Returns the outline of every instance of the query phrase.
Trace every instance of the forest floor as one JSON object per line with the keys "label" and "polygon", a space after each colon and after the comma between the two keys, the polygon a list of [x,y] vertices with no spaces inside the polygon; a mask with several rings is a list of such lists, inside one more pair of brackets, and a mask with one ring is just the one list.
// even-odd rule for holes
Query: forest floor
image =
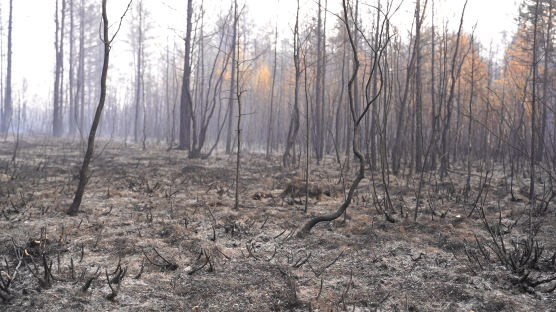
{"label": "forest floor", "polygon": [[[423,176],[420,210],[417,220],[413,221],[420,175],[389,177],[392,208],[386,210],[395,222],[387,221],[373,197],[383,206],[383,187],[379,173],[374,173],[376,198],[370,172],[360,185],[346,216],[335,221],[317,225],[305,239],[295,235],[309,216],[332,212],[340,205],[356,168],[342,174],[335,160],[329,157],[320,165],[312,164],[310,197],[307,214],[303,214],[304,190],[300,182],[302,169],[288,170],[282,168],[278,157],[267,162],[262,155],[245,154],[242,159],[239,209],[234,211],[235,156],[214,156],[207,160],[191,160],[181,151],[152,147],[143,152],[139,146],[103,141],[98,142],[90,179],[79,215],[69,216],[64,213],[71,203],[82,155],[80,142],[43,137],[20,140],[15,164],[11,161],[14,148],[13,139],[0,144],[0,311],[174,311],[492,311],[556,311],[556,281],[548,281],[556,276],[556,210],[553,203],[542,203],[544,186],[539,183],[539,211],[531,212],[525,195],[529,181],[521,175],[514,183],[514,200],[509,192],[510,180],[499,167],[485,180],[485,172],[474,166],[469,195],[464,197],[465,170],[454,168],[443,182],[428,173]],[[502,265],[493,237],[503,239],[507,263]],[[511,270],[511,261],[524,263],[521,270]],[[531,245],[526,241],[532,229],[537,233]],[[483,220],[489,221],[492,237]],[[2,290],[11,277],[11,285]]]}

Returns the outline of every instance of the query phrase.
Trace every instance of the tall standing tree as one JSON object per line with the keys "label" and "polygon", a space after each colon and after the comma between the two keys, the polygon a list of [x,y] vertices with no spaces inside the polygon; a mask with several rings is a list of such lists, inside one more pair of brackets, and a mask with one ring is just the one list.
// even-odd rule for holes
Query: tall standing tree
{"label": "tall standing tree", "polygon": [[[415,66],[415,62],[417,49],[414,46],[410,55],[409,61],[407,66],[404,89],[402,97],[400,98],[399,109],[393,146],[392,149],[392,169],[393,173],[397,175],[399,172],[401,160],[403,138],[407,135],[403,133],[406,116],[405,115],[410,86],[411,79]],[[417,20],[415,24],[418,24]]]}
{"label": "tall standing tree", "polygon": [[136,59],[135,94],[135,102],[134,135],[134,142],[137,143],[139,135],[139,121],[141,109],[141,100],[143,97],[144,80],[143,76],[144,64],[143,58],[144,44],[144,13],[143,4],[142,0],[137,2],[137,24],[135,27],[135,45]]}
{"label": "tall standing tree", "polygon": [[531,100],[531,129],[530,160],[530,185],[529,196],[531,203],[531,207],[535,208],[535,184],[536,146],[537,127],[536,123],[537,115],[537,85],[536,87],[538,71],[537,56],[538,41],[537,41],[539,9],[540,0],[536,0],[535,4],[533,26],[533,35],[532,58],[531,62],[532,74],[532,78],[531,85],[532,89]]}
{"label": "tall standing tree", "polygon": [[[188,157],[191,158],[207,158],[211,153],[212,147],[207,154],[202,152],[206,142],[210,124],[215,112],[219,96],[220,96],[225,74],[230,62],[230,54],[225,52],[224,46],[226,41],[227,34],[227,24],[231,15],[227,14],[222,20],[217,32],[220,32],[219,39],[211,69],[207,80],[204,79],[204,55],[209,53],[205,49],[203,37],[203,22],[201,17],[201,34],[199,37],[199,48],[198,52],[200,64],[197,67],[197,71],[201,73],[197,75],[196,84],[197,97],[196,102],[196,113],[192,115],[192,142]],[[217,125],[218,133],[213,146],[217,146],[220,135],[220,118],[218,118]],[[222,66],[217,73],[218,65]],[[223,121],[222,125],[226,124]]]}
{"label": "tall standing tree", "polygon": [[[234,42],[235,46],[232,49],[237,50],[232,60],[232,72],[234,72],[233,68],[235,67],[236,81],[236,85],[235,87],[238,110],[237,121],[237,140],[236,163],[235,192],[235,202],[234,209],[239,209],[239,186],[241,151],[241,128],[242,108],[242,104],[241,100],[243,91],[240,86],[240,59],[239,61],[240,53],[240,48],[239,35]],[[239,27],[239,16],[237,10],[237,0],[234,0],[234,31],[237,35],[237,30]]]}
{"label": "tall standing tree", "polygon": [[104,49],[104,57],[100,85],[100,95],[99,102],[96,109],[93,121],[88,138],[87,147],[82,165],[79,174],[79,180],[77,189],[72,203],[66,213],[70,215],[75,215],[78,213],[89,177],[89,165],[93,155],[96,133],[100,120],[106,99],[107,87],[106,85],[108,73],[111,44],[119,31],[123,20],[133,1],[131,0],[128,4],[126,9],[120,20],[119,26],[114,34],[110,38],[108,32],[109,26],[106,5],[108,0],[102,0],[102,41]]}
{"label": "tall standing tree", "polygon": [[74,24],[74,1],[70,1],[69,5],[70,17],[70,25],[69,42],[69,71],[68,76],[69,83],[68,90],[69,94],[68,98],[69,102],[69,114],[68,118],[69,132],[70,136],[74,134],[76,129],[75,109],[74,86],[75,77],[74,76]]}
{"label": "tall standing tree", "polygon": [[452,57],[450,71],[450,86],[447,100],[446,101],[446,110],[441,137],[441,142],[442,150],[440,159],[441,163],[440,173],[442,177],[446,175],[449,167],[449,159],[448,140],[449,130],[451,125],[452,105],[454,99],[456,83],[459,79],[463,62],[467,54],[464,54],[459,65],[457,63],[461,37],[462,35],[463,23],[468,0],[466,0],[463,7],[454,49],[454,53]]}
{"label": "tall standing tree", "polygon": [[295,71],[294,94],[294,100],[293,109],[287,136],[286,147],[282,159],[282,163],[285,168],[291,164],[295,166],[295,158],[296,160],[295,152],[291,153],[294,148],[300,124],[299,115],[299,81],[301,77],[300,60],[300,49],[299,28],[299,0],[297,0],[297,4],[296,19],[294,29],[293,59],[294,63]]}
{"label": "tall standing tree", "polygon": [[274,92],[276,81],[277,54],[277,44],[278,34],[277,21],[275,27],[274,41],[273,64],[272,77],[270,97],[270,102],[269,119],[267,137],[266,149],[266,153],[265,158],[269,161],[272,147],[272,131],[274,107]]}
{"label": "tall standing tree", "polygon": [[[63,105],[63,78],[64,34],[66,0],[62,0],[62,7],[60,12],[59,7],[59,1],[56,0],[55,25],[55,76],[53,94],[53,121],[52,127],[53,135],[57,137],[62,136],[63,132],[63,121],[62,117]],[[59,15],[61,13],[61,20],[60,22]]]}
{"label": "tall standing tree", "polygon": [[[226,154],[231,154],[232,146],[232,132],[233,134],[232,126],[232,122],[234,98],[234,90],[236,83],[236,72],[234,72],[238,69],[234,66],[232,66],[231,71],[230,87],[228,101],[228,117],[227,115],[228,123],[228,128],[226,142]],[[234,0],[234,18],[232,34],[231,45],[232,60],[236,60],[236,49],[235,49],[237,38],[237,27],[238,19],[237,4],[237,0]]]}
{"label": "tall standing tree", "polygon": [[[314,138],[313,138],[316,151],[316,155],[317,163],[319,163],[323,157],[324,145],[324,121],[322,120],[323,114],[323,106],[324,102],[323,95],[323,50],[322,19],[321,1],[319,0],[317,4],[318,5],[317,22],[317,27],[316,31],[317,41],[316,52],[317,56],[316,67],[315,96],[315,129]],[[309,138],[309,133],[306,134]]]}
{"label": "tall standing tree", "polygon": [[[415,80],[415,109],[416,121],[415,144],[415,167],[417,172],[420,172],[423,168],[423,162],[422,157],[424,153],[423,142],[423,127],[422,116],[423,118],[422,109],[422,79],[421,75],[422,71],[421,69],[422,65],[421,46],[421,26],[423,21],[423,17],[420,13],[420,0],[416,0],[415,14],[416,26],[415,33],[416,31],[415,40],[416,59]],[[428,1],[425,0],[425,9]],[[423,13],[424,15],[425,10],[424,8]]]}
{"label": "tall standing tree", "polygon": [[0,129],[0,133],[7,133],[11,122],[12,110],[13,112],[12,103],[12,92],[11,88],[12,70],[12,35],[13,13],[13,0],[10,0],[9,5],[8,35],[7,48],[7,60],[6,77],[5,90],[4,103],[2,111],[2,117]]}
{"label": "tall standing tree", "polygon": [[547,8],[548,14],[546,22],[546,29],[543,58],[544,60],[542,84],[542,102],[541,127],[539,135],[539,145],[537,149],[536,160],[538,161],[542,161],[547,139],[547,131],[548,109],[551,96],[552,87],[550,84],[552,80],[549,73],[552,62],[552,50],[554,42],[552,32],[552,25],[553,11],[555,2],[550,0]]}
{"label": "tall standing tree", "polygon": [[191,44],[192,22],[192,0],[188,0],[187,5],[187,19],[184,55],[184,65],[180,103],[180,124],[179,147],[180,150],[189,150],[191,143],[191,125],[192,105],[192,101],[190,85],[191,75],[191,65],[190,61],[191,57]]}
{"label": "tall standing tree", "polygon": [[474,38],[473,34],[470,39],[471,51],[471,58],[470,81],[470,90],[468,106],[468,117],[469,121],[468,126],[468,137],[467,160],[467,174],[466,185],[464,189],[464,194],[467,196],[471,189],[471,173],[472,135],[473,116],[472,105],[474,101],[475,93],[475,63]]}
{"label": "tall standing tree", "polygon": [[[368,154],[371,169],[374,170],[376,169],[376,139],[377,131],[379,127],[378,122],[378,105],[373,105],[371,109],[370,119],[370,130],[366,133],[370,136],[367,141],[368,149],[370,149],[370,153],[368,150]],[[378,47],[380,36],[381,1],[379,0],[377,4],[376,11],[376,19],[375,30],[374,43],[374,48]],[[378,76],[376,72],[372,80],[371,92],[373,97],[376,96],[378,85]]]}
{"label": "tall standing tree", "polygon": [[438,118],[436,104],[435,79],[435,39],[434,10],[434,0],[432,0],[431,7],[431,96],[431,122],[432,124],[430,144],[433,146],[430,151],[430,164],[429,169],[434,170],[436,169],[436,155],[437,155],[435,146],[436,142]]}
{"label": "tall standing tree", "polygon": [[85,4],[84,0],[81,0],[80,6],[79,17],[79,37],[78,60],[77,77],[76,81],[77,85],[76,88],[74,115],[74,121],[80,134],[84,131],[84,121],[85,99],[85,27],[86,29],[85,20]]}

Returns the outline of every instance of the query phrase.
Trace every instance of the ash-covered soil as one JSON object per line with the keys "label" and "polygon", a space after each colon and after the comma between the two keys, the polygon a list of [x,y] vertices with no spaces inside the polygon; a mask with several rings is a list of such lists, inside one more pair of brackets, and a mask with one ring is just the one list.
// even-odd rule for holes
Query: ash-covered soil
{"label": "ash-covered soil", "polygon": [[[532,212],[524,191],[529,181],[521,173],[511,181],[500,164],[487,177],[478,159],[475,163],[470,191],[465,194],[465,170],[455,167],[443,181],[429,172],[423,174],[418,219],[413,221],[421,175],[389,176],[392,207],[385,206],[385,193],[380,172],[367,172],[346,215],[333,222],[317,225],[306,238],[295,235],[308,217],[333,211],[342,203],[356,166],[342,169],[331,157],[319,165],[311,163],[309,211],[304,215],[303,169],[282,169],[278,156],[268,161],[261,155],[246,154],[242,157],[240,209],[234,210],[235,156],[218,155],[206,160],[190,160],[184,152],[151,146],[145,151],[136,146],[101,140],[97,145],[91,176],[79,215],[66,216],[76,186],[82,147],[78,141],[61,141],[43,137],[22,139],[13,163],[14,141],[0,142],[0,271],[0,311],[13,311],[380,311],[556,311],[556,264],[556,216],[554,202],[548,202],[549,184],[538,183],[538,208]],[[383,210],[392,218],[388,221]]]}

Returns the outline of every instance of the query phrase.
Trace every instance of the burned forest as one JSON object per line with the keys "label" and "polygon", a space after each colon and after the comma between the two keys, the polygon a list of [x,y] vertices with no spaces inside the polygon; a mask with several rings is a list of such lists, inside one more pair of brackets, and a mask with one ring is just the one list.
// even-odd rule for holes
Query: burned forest
{"label": "burned forest", "polygon": [[555,0],[163,0],[0,0],[0,311],[556,311],[556,123]]}

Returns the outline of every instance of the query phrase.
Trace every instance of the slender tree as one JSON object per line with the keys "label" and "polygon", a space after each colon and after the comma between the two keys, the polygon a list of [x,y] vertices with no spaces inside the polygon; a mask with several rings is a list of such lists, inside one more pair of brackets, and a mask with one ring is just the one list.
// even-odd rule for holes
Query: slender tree
{"label": "slender tree", "polygon": [[[242,104],[241,100],[243,91],[240,86],[240,63],[239,59],[240,55],[240,41],[238,36],[234,42],[237,46],[232,48],[237,50],[235,56],[232,60],[233,60],[232,68],[235,67],[236,79],[236,85],[235,87],[237,103],[238,110],[237,123],[237,129],[236,127],[237,135],[236,168],[235,191],[235,202],[234,209],[239,209],[239,186],[241,151],[241,128],[242,108]],[[239,27],[239,17],[237,11],[237,0],[234,0],[235,13],[234,20],[235,33]]]}
{"label": "slender tree", "polygon": [[[315,98],[315,130],[314,136],[317,164],[320,162],[323,156],[324,134],[323,128],[324,126],[322,118],[323,106],[324,102],[322,90],[323,86],[323,54],[322,17],[321,1],[319,0],[317,4],[318,5],[317,22],[317,27],[316,31],[317,41],[316,52],[317,56],[316,65]],[[309,133],[306,134],[309,138]]]}
{"label": "slender tree", "polygon": [[[63,134],[63,122],[62,118],[63,104],[63,80],[64,40],[65,10],[66,0],[62,0],[62,7],[60,12],[59,9],[59,1],[56,0],[55,25],[55,74],[53,94],[53,117],[52,132],[54,136],[58,137]],[[61,13],[61,20],[60,22],[59,15]]]}
{"label": "slender tree", "polygon": [[282,164],[285,168],[290,165],[295,165],[296,159],[295,152],[291,156],[291,152],[295,145],[300,124],[299,115],[299,81],[301,77],[300,58],[300,50],[299,27],[299,0],[297,2],[296,20],[294,28],[293,58],[295,70],[294,95],[294,100],[292,115],[288,132],[285,150],[282,159]]}
{"label": "slender tree", "polygon": [[[388,39],[382,42],[373,52],[373,59],[368,80],[372,79],[373,74],[378,70],[380,77],[380,88],[375,96],[367,97],[365,105],[360,113],[357,112],[354,104],[354,88],[360,64],[358,54],[358,48],[353,37],[349,16],[353,16],[348,3],[349,0],[342,0],[343,14],[343,21],[352,51],[353,65],[351,76],[348,83],[348,91],[349,107],[353,124],[353,140],[352,144],[353,152],[359,163],[359,169],[356,176],[349,189],[348,194],[343,203],[336,211],[329,214],[314,217],[307,221],[298,233],[300,237],[306,236],[315,225],[319,223],[335,220],[343,214],[351,203],[354,193],[362,179],[365,177],[365,160],[363,155],[360,151],[360,133],[359,129],[361,121],[364,119],[370,108],[376,101],[382,92],[383,84],[383,75],[380,61],[383,56],[384,48],[388,43]],[[352,21],[354,31],[359,31],[357,19]],[[386,16],[383,23],[383,27],[388,19],[388,12],[385,12]]]}
{"label": "slender tree", "polygon": [[406,117],[405,116],[405,112],[410,88],[410,84],[411,78],[413,74],[414,69],[417,49],[414,46],[413,48],[408,62],[403,93],[402,97],[400,98],[399,109],[393,146],[392,149],[392,170],[394,174],[398,174],[400,167],[401,158],[402,150],[402,142],[405,135],[403,132]]}
{"label": "slender tree", "polygon": [[13,109],[12,100],[12,38],[13,11],[13,0],[9,0],[9,5],[8,33],[7,50],[7,60],[5,90],[4,103],[2,111],[2,117],[0,131],[2,133],[7,133],[11,122],[12,113]]}
{"label": "slender tree", "polygon": [[[230,16],[229,14],[222,20],[222,25],[219,29],[220,37],[210,72],[207,80],[204,79],[204,55],[205,55],[202,31],[201,32],[199,48],[199,63],[198,69],[201,73],[198,77],[197,82],[198,98],[196,101],[199,113],[192,115],[193,137],[192,145],[189,154],[189,158],[208,158],[208,154],[201,153],[205,145],[210,124],[214,114],[217,104],[217,97],[220,96],[225,73],[230,62],[230,54],[224,52],[223,48],[227,34],[227,23]],[[217,73],[218,65],[222,63],[221,69]],[[215,140],[216,145],[219,140]],[[203,26],[201,24],[201,31]]]}
{"label": "slender tree", "polygon": [[[234,111],[233,107],[234,97],[234,90],[236,83],[236,72],[237,68],[233,65],[231,69],[231,74],[229,95],[228,102],[228,113],[227,117],[228,121],[228,129],[226,141],[226,154],[231,154],[232,144],[232,116]],[[236,49],[235,49],[238,33],[237,35],[238,12],[237,4],[237,0],[234,0],[234,18],[231,43],[232,60],[236,60]]]}
{"label": "slender tree", "polygon": [[77,85],[75,105],[75,123],[77,124],[77,128],[81,134],[84,130],[84,122],[85,100],[85,27],[85,4],[84,0],[81,0],[80,9],[80,24],[79,45],[79,49],[78,56],[79,60],[78,71]]}
{"label": "slender tree", "polygon": [[435,171],[436,167],[436,142],[438,118],[436,104],[435,79],[435,40],[434,11],[434,0],[430,0],[432,1],[431,6],[431,121],[432,125],[431,134],[431,143],[432,147],[430,153],[430,169]]}
{"label": "slender tree", "polygon": [[470,91],[468,105],[469,120],[468,127],[468,137],[467,160],[467,177],[464,192],[466,196],[471,189],[471,176],[472,144],[473,115],[472,106],[475,94],[475,62],[474,39],[473,34],[470,39],[471,50],[471,54]]}
{"label": "slender tree", "polygon": [[144,15],[143,4],[142,0],[139,0],[137,6],[137,18],[138,18],[135,32],[136,38],[135,44],[136,44],[135,50],[136,52],[136,60],[135,93],[135,108],[134,131],[134,142],[137,143],[139,134],[139,122],[141,107],[142,103],[141,102],[143,91],[142,93],[143,85],[143,72],[144,64],[143,60],[144,40],[144,21],[143,23]]}
{"label": "slender tree", "polygon": [[543,155],[545,150],[547,133],[548,110],[549,104],[551,87],[550,84],[551,81],[549,72],[552,59],[552,48],[554,42],[552,36],[552,19],[553,15],[554,1],[549,1],[548,9],[548,15],[546,23],[546,29],[543,58],[544,60],[542,84],[542,102],[541,127],[539,135],[539,145],[537,149],[536,159],[538,162],[542,161]]}
{"label": "slender tree", "polygon": [[454,97],[456,83],[458,80],[462,65],[465,58],[466,54],[463,55],[463,59],[458,67],[457,62],[461,36],[462,34],[463,24],[467,3],[468,1],[466,0],[463,7],[454,49],[454,53],[451,62],[450,74],[451,76],[450,82],[451,82],[447,101],[446,102],[446,114],[443,127],[441,141],[442,149],[441,158],[441,166],[440,171],[441,177],[446,176],[449,165],[448,134],[451,123],[452,105]]}
{"label": "slender tree", "polygon": [[271,83],[270,102],[269,119],[267,136],[266,153],[265,158],[269,161],[272,147],[272,127],[273,123],[274,101],[274,92],[276,81],[277,54],[277,44],[278,34],[277,21],[275,25],[274,48],[273,59],[272,81]]}
{"label": "slender tree", "polygon": [[69,103],[68,102],[69,108],[68,124],[69,126],[69,134],[72,135],[74,134],[76,129],[75,118],[75,109],[74,86],[75,79],[74,72],[75,72],[74,67],[74,49],[75,51],[74,44],[74,24],[75,26],[74,17],[74,1],[70,1],[69,6],[70,15],[70,19],[69,48],[69,74],[68,72],[69,87],[68,91],[69,95],[68,97]]}
{"label": "slender tree", "polygon": [[180,108],[180,126],[179,145],[179,149],[184,150],[190,150],[191,130],[192,101],[190,88],[191,72],[190,58],[191,56],[191,43],[192,21],[192,0],[188,0],[187,5],[187,20],[184,55],[184,67],[181,91]]}
{"label": "slender tree", "polygon": [[112,37],[110,39],[108,32],[109,26],[106,7],[107,3],[107,0],[102,0],[102,28],[103,32],[102,40],[104,48],[104,57],[100,85],[100,97],[88,138],[87,147],[83,162],[79,174],[79,183],[72,203],[66,213],[70,215],[75,215],[78,213],[89,177],[89,165],[93,155],[96,132],[99,124],[106,98],[106,93],[107,89],[106,84],[108,72],[111,44],[120,29],[123,19],[129,9],[132,0],[128,4],[126,9],[120,20],[118,28]]}
{"label": "slender tree", "polygon": [[[416,0],[415,17],[416,22],[415,25],[416,29],[415,42],[416,58],[415,81],[415,109],[416,121],[415,144],[415,167],[417,172],[420,172],[423,168],[423,162],[422,157],[424,153],[423,142],[423,123],[422,119],[423,115],[422,110],[423,110],[422,97],[422,74],[421,66],[422,68],[421,39],[421,26],[423,21],[423,17],[420,13],[420,7],[421,5],[420,0]],[[425,9],[428,2],[425,0]],[[423,15],[425,11],[423,8]]]}
{"label": "slender tree", "polygon": [[532,89],[531,100],[531,133],[530,156],[529,154],[530,162],[530,185],[529,196],[531,203],[531,208],[535,208],[535,184],[536,146],[537,127],[536,123],[537,115],[537,85],[538,66],[537,63],[537,48],[538,43],[537,38],[538,28],[539,6],[540,0],[536,0],[535,5],[533,25],[533,35],[532,58],[531,62],[532,74],[532,78],[531,85]]}

